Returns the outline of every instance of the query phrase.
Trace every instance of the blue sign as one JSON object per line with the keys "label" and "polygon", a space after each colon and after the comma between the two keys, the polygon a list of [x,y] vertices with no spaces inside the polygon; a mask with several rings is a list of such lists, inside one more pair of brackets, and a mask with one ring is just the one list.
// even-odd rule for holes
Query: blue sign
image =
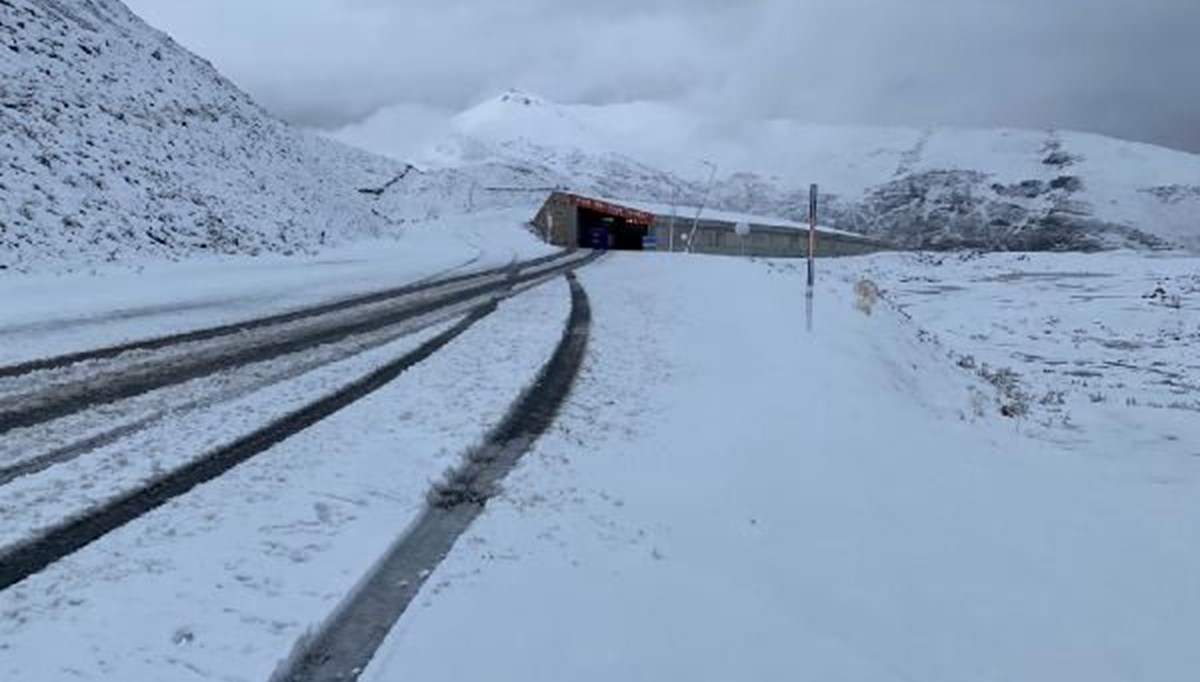
{"label": "blue sign", "polygon": [[658,239],[656,235],[651,234],[643,236],[642,245],[644,250],[657,250],[658,246]]}
{"label": "blue sign", "polygon": [[591,226],[588,230],[588,243],[589,247],[595,250],[607,250],[609,247],[609,231],[607,226],[601,225]]}

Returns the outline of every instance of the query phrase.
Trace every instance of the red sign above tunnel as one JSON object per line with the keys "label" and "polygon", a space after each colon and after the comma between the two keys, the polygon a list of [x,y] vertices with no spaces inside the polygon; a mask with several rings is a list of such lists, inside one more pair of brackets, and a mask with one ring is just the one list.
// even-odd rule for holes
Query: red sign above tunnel
{"label": "red sign above tunnel", "polygon": [[601,200],[575,195],[570,195],[572,202],[578,207],[624,219],[630,223],[648,226],[652,225],[655,218],[654,214],[629,208]]}

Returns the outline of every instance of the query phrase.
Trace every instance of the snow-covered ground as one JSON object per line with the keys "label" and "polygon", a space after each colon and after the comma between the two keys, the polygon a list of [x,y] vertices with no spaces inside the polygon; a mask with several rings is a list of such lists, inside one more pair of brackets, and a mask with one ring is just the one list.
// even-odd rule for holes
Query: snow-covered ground
{"label": "snow-covered ground", "polygon": [[[1157,328],[1196,334],[1194,276],[1200,261],[1134,256],[1009,256],[935,266],[908,255],[823,262],[812,333],[805,330],[803,273],[789,264],[658,255],[615,256],[581,273],[592,295],[595,328],[584,373],[565,412],[435,574],[390,637],[363,679],[687,680],[1189,680],[1200,666],[1194,635],[1200,628],[1200,422],[1191,410],[1124,404],[1175,388],[1105,373],[1107,401],[1080,400],[1066,373],[1035,380],[1062,387],[1074,427],[1040,426],[1040,405],[1018,420],[999,414],[1010,398],[978,374],[983,362],[1011,364],[1013,347],[1028,340],[1033,354],[1099,364],[1113,351],[1102,340],[1158,341]],[[1187,342],[1166,339],[1161,347],[1123,349],[1128,364],[1193,364]],[[1183,300],[1179,310],[1139,298],[1151,272]],[[902,292],[891,280],[928,277],[966,287],[962,292]],[[864,277],[874,277],[914,318],[871,296]],[[1099,329],[1128,320],[1132,330],[1104,335]],[[958,364],[962,354],[975,354],[975,370]],[[1101,429],[1104,419],[1121,419],[1126,427]],[[1084,279],[1067,272],[1112,274]],[[1022,376],[1044,362],[1020,365]]]}
{"label": "snow-covered ground", "polygon": [[[103,538],[19,585],[0,592],[0,679],[39,680],[265,681],[305,635],[319,627],[423,507],[427,490],[496,424],[550,356],[561,335],[570,304],[566,284],[559,278],[518,296],[392,384],[208,484]],[[168,469],[284,409],[410,349],[420,338],[403,339],[327,370],[154,428],[119,443],[24,483],[3,516],[23,520],[36,515],[36,510],[106,493],[137,471]],[[73,471],[77,485],[38,497],[29,491]]]}
{"label": "snow-covered ground", "polygon": [[[1178,255],[1110,254],[888,255],[821,261],[813,330],[807,331],[800,263],[662,254],[614,254],[580,272],[595,314],[585,368],[563,413],[436,572],[389,638],[363,679],[508,679],[1187,680],[1200,663],[1190,635],[1200,628],[1200,390],[1190,348],[1200,336],[1200,259]],[[418,513],[430,484],[495,424],[552,351],[568,308],[561,280],[521,295],[387,388],[0,594],[0,676],[18,679],[264,680],[331,613]],[[162,421],[64,464],[7,485],[3,542],[10,542],[156,472],[169,469],[408,350],[438,327],[291,379]],[[345,266],[349,280],[379,285],[388,268],[370,258]],[[514,229],[514,250],[542,248]]]}
{"label": "snow-covered ground", "polygon": [[997,385],[1004,401],[1026,417],[1018,422],[1022,432],[1065,449],[1148,466],[1162,463],[1169,471],[1178,455],[1200,457],[1200,359],[1194,350],[1200,345],[1200,258],[1168,254],[1152,255],[1125,252],[1106,254],[879,255],[867,259],[868,265],[831,262],[833,272],[857,271],[878,284],[887,300],[941,340],[949,360]]}

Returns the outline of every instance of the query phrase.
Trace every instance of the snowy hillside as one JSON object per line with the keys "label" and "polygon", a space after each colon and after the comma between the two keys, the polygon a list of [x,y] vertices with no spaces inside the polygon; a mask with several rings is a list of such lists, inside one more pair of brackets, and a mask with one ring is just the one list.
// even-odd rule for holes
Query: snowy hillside
{"label": "snowy hillside", "polygon": [[64,4],[43,0],[18,0],[0,5],[0,37],[8,51],[0,66],[3,105],[0,109],[0,131],[7,157],[0,171],[3,267],[33,268],[46,261],[68,262],[123,258],[130,252],[186,253],[195,251],[244,252],[287,249],[320,239],[320,233],[370,231],[380,224],[334,172],[318,173],[317,159],[350,165],[366,155],[344,152],[327,142],[294,132],[270,118],[208,65],[141,22],[120,3],[108,0]]}
{"label": "snowy hillside", "polygon": [[663,104],[637,103],[607,106],[560,105],[514,90],[456,116],[449,137],[432,146],[429,161],[450,167],[497,161],[561,174],[581,189],[599,188],[610,195],[664,201],[677,194],[685,201],[697,201],[707,180],[706,160],[719,166],[714,203],[721,208],[799,218],[805,209],[808,182],[820,182],[837,226],[881,235],[908,246],[1046,249],[1185,246],[1200,247],[1200,156],[1083,133],[1016,130],[925,130],[807,125],[787,120],[754,125],[725,125],[702,114]]}
{"label": "snowy hillside", "polygon": [[204,253],[288,253],[347,238],[383,234],[390,224],[358,189],[399,173],[402,165],[294,129],[270,117],[208,64],[144,23],[117,0],[10,0],[0,3],[0,241],[0,270],[71,269],[96,262],[175,258]]}

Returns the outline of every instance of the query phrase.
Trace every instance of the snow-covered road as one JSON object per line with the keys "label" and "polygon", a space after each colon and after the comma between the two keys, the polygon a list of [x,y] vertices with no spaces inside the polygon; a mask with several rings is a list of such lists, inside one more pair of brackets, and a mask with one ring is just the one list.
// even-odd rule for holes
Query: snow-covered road
{"label": "snow-covered road", "polygon": [[[423,508],[429,486],[503,418],[509,405],[525,390],[560,339],[569,304],[566,284],[559,278],[511,299],[426,361],[410,369],[395,382],[233,470],[108,535],[0,594],[0,679],[73,680],[266,680],[305,635],[319,626]],[[166,423],[142,435],[123,465],[135,473],[169,466],[176,453],[192,452],[240,426],[238,415],[272,409],[333,376],[317,376],[247,397],[196,423]],[[403,353],[413,339],[382,347],[352,361],[367,366],[388,353]],[[63,487],[59,493],[70,499],[86,492]],[[114,445],[110,459],[122,454]]]}
{"label": "snow-covered road", "polygon": [[[376,390],[439,349],[493,309],[496,300],[580,263],[574,254],[534,266],[443,284],[365,304],[258,327],[237,327],[214,337],[131,351],[95,360],[74,360],[60,368],[17,375],[0,380],[25,385],[24,392],[0,402],[0,479],[8,518],[0,534],[0,589],[20,581],[44,567],[270,447]],[[466,320],[430,335],[421,330],[467,312]],[[198,439],[183,436],[187,426]]]}
{"label": "snow-covered road", "polygon": [[193,329],[256,318],[435,277],[453,275],[545,255],[555,251],[518,226],[529,217],[523,211],[498,211],[410,225],[399,239],[365,242],[323,252],[318,256],[195,259],[177,264],[122,265],[90,272],[59,275],[0,274],[0,366]]}
{"label": "snow-covered road", "polygon": [[1200,460],[1183,441],[1142,461],[1136,447],[1061,447],[998,413],[1003,398],[974,370],[958,366],[934,336],[880,302],[869,316],[855,307],[854,285],[871,261],[845,261],[827,267],[818,291],[815,332],[804,331],[802,271],[768,263],[662,256],[614,257],[582,273],[594,310],[593,339],[580,383],[566,412],[510,479],[506,489],[430,579],[416,607],[407,611],[363,679],[378,682],[482,679],[571,680],[1054,680],[1184,682],[1200,668],[1200,478]]}
{"label": "snow-covered road", "polygon": [[[1200,663],[1191,635],[1200,630],[1200,462],[1190,342],[1200,331],[1196,300],[1200,261],[1120,254],[942,259],[893,254],[821,263],[813,331],[805,329],[803,270],[798,264],[664,254],[615,254],[580,271],[593,312],[585,366],[563,412],[420,591],[363,675],[365,680],[561,679],[584,680],[1087,680],[1188,681]],[[329,619],[422,510],[430,487],[493,429],[555,349],[570,307],[565,282],[556,280],[514,298],[396,381],[231,471],[128,524],[0,594],[0,679],[266,682]],[[81,459],[5,486],[3,541],[16,539],[180,461],[412,348],[444,327],[434,327],[177,420],[165,419]]]}

